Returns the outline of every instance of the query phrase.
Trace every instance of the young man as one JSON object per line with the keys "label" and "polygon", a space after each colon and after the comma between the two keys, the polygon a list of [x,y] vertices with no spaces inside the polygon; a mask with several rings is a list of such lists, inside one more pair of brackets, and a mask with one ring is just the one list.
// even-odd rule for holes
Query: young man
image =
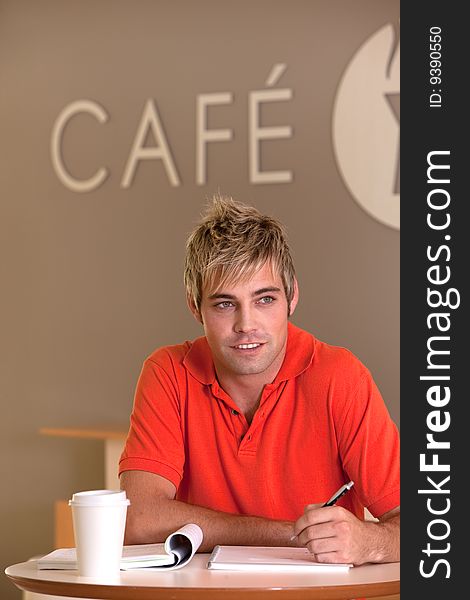
{"label": "young man", "polygon": [[[297,305],[299,292],[289,248],[281,225],[275,220],[234,201],[216,197],[208,213],[187,240],[185,280],[189,309],[204,328],[205,336],[184,344],[157,349],[145,362],[138,382],[128,438],[120,463],[121,484],[131,501],[126,532],[126,544],[159,542],[184,523],[199,523],[205,535],[201,551],[210,551],[215,544],[242,545],[306,545],[319,562],[383,562],[399,560],[399,436],[368,370],[347,350],[325,344],[288,322]],[[333,507],[320,507],[339,487],[352,479],[356,485]],[[365,506],[379,521],[363,521]]]}

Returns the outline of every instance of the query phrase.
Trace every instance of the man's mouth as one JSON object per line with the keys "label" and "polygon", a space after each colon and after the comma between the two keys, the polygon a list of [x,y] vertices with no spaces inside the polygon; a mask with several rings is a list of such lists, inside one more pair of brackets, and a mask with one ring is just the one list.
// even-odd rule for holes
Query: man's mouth
{"label": "man's mouth", "polygon": [[238,349],[253,349],[258,347],[262,345],[262,343],[248,343],[246,344],[240,344],[233,346],[233,348]]}

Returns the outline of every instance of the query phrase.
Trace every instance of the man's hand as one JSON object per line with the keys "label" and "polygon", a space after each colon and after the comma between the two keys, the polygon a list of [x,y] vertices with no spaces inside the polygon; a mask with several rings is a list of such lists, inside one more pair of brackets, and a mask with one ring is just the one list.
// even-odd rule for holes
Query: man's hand
{"label": "man's hand", "polygon": [[351,563],[358,565],[368,562],[390,562],[399,560],[399,508],[395,509],[384,514],[378,522],[362,521],[349,511],[339,506],[322,507],[321,505],[307,505],[304,514],[295,522],[294,529],[299,546],[306,546],[314,556],[317,562],[334,563]]}

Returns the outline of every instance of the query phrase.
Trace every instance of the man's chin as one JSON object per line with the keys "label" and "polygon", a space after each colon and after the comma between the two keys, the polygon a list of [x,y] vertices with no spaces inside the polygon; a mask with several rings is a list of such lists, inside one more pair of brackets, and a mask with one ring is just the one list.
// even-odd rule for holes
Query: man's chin
{"label": "man's chin", "polygon": [[236,363],[232,362],[227,365],[229,370],[236,375],[254,375],[263,373],[267,368],[269,366],[264,363],[258,362],[254,362],[250,364],[248,361],[237,361]]}

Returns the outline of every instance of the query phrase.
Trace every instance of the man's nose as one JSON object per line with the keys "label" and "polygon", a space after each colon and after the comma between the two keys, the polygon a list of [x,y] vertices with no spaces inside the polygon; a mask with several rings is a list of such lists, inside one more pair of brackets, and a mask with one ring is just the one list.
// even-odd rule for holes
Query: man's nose
{"label": "man's nose", "polygon": [[234,325],[234,330],[239,333],[243,332],[244,333],[253,331],[257,329],[254,312],[251,307],[246,307],[240,306],[236,312],[236,317]]}

